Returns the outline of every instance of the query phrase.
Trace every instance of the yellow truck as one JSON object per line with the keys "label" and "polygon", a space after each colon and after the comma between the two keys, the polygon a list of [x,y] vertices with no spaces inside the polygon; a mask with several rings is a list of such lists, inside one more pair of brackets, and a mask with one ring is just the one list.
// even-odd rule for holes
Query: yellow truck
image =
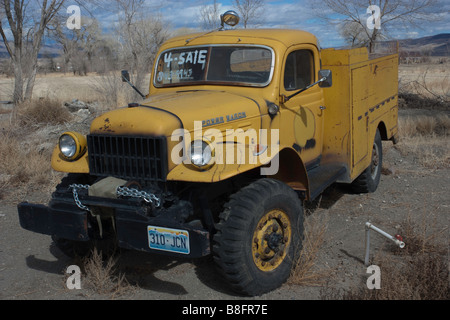
{"label": "yellow truck", "polygon": [[[251,30],[221,29],[209,33],[175,37],[161,46],[151,76],[149,93],[143,100],[107,113],[94,120],[87,137],[75,132],[66,132],[61,137],[52,157],[53,170],[68,173],[54,193],[48,205],[21,203],[18,208],[21,225],[24,229],[51,236],[58,247],[68,255],[84,254],[95,246],[105,249],[112,245],[121,248],[188,258],[197,258],[212,255],[219,271],[238,293],[254,296],[274,290],[286,281],[302,249],[303,233],[303,206],[305,201],[312,201],[335,182],[351,184],[356,193],[375,192],[379,184],[382,165],[382,141],[398,141],[398,55],[391,55],[370,59],[366,48],[338,50],[320,49],[315,35],[303,31],[266,29]],[[233,12],[223,15],[223,23],[233,24],[238,20]],[[130,82],[128,73],[123,71],[123,81]]]}

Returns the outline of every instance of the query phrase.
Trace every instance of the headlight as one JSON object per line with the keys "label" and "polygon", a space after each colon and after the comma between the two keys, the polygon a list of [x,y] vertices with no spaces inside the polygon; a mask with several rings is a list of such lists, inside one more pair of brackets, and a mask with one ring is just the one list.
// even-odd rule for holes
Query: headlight
{"label": "headlight", "polygon": [[206,169],[213,164],[214,152],[211,145],[203,141],[194,141],[191,145],[190,155],[191,163],[196,166],[202,169]]}
{"label": "headlight", "polygon": [[86,138],[82,135],[74,132],[67,132],[62,135],[59,141],[59,147],[60,151],[65,159],[73,161],[79,159],[86,152],[87,148],[87,142]]}

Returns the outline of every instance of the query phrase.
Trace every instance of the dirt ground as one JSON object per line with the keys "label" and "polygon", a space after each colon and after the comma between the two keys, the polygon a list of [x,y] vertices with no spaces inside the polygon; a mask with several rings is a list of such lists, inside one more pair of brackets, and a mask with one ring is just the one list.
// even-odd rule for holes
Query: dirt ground
{"label": "dirt ground", "polygon": [[[415,153],[405,153],[403,148],[393,147],[391,143],[384,143],[384,173],[378,192],[367,195],[356,195],[351,193],[346,186],[335,185],[325,192],[319,202],[308,205],[306,218],[308,225],[323,223],[326,231],[324,240],[319,249],[315,263],[316,272],[322,274],[316,286],[297,285],[290,281],[278,290],[253,299],[262,300],[315,300],[326,299],[325,289],[350,289],[365,286],[368,276],[364,265],[365,243],[365,223],[370,222],[393,235],[398,233],[402,223],[409,218],[425,221],[432,228],[444,231],[441,241],[449,245],[450,196],[447,189],[450,184],[450,170],[448,166],[440,169],[430,168],[419,164]],[[121,294],[98,294],[86,288],[81,281],[82,290],[69,290],[66,286],[66,271],[68,266],[76,264],[53,247],[50,237],[27,232],[20,227],[16,207],[18,201],[7,198],[0,201],[0,300],[89,300],[93,299],[148,300],[241,300],[246,299],[231,292],[216,272],[212,258],[206,258],[193,261],[176,259],[133,252],[123,252],[119,260],[120,269],[132,287]],[[391,254],[394,249],[390,241],[378,235],[372,235],[371,255],[372,263],[376,265],[379,255]],[[20,201],[39,202],[46,197],[42,192],[33,192],[21,197]],[[410,113],[403,112],[403,117]]]}

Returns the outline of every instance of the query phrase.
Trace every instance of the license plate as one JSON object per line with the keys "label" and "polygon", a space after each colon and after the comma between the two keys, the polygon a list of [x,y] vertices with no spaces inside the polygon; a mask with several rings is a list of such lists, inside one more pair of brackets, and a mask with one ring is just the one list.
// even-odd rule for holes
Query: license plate
{"label": "license plate", "polygon": [[190,255],[189,234],[187,231],[182,230],[178,230],[160,227],[149,226],[148,231],[149,245],[151,249],[188,255],[189,253]]}

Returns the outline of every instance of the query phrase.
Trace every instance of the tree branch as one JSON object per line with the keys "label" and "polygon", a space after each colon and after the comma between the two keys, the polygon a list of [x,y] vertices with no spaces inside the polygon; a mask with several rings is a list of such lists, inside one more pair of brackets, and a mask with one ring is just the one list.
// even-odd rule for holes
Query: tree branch
{"label": "tree branch", "polygon": [[6,48],[9,55],[12,60],[14,61],[14,55],[10,46],[7,38],[4,32],[1,20],[0,21],[0,35],[1,35]]}

